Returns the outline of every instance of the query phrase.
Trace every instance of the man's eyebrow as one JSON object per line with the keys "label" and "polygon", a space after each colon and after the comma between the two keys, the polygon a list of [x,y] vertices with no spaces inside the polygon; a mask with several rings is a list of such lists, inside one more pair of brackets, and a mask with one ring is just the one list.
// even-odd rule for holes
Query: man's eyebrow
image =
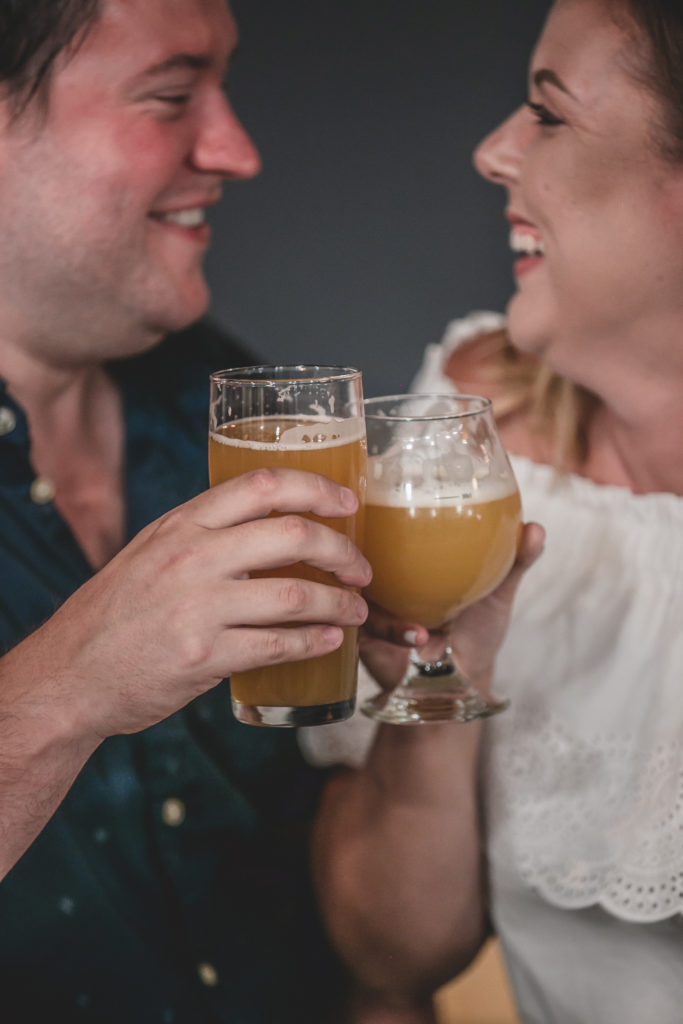
{"label": "man's eyebrow", "polygon": [[209,56],[186,53],[178,53],[146,69],[143,73],[143,77],[153,77],[170,71],[179,70],[188,70],[199,71],[206,70],[212,63]]}
{"label": "man's eyebrow", "polygon": [[554,86],[575,100],[576,98],[552,69],[542,68],[533,73],[532,78],[533,84],[539,87],[546,83]]}

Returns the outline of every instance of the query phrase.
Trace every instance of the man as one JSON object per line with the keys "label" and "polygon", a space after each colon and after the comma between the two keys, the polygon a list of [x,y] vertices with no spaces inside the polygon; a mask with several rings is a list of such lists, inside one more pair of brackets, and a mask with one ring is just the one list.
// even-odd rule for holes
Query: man
{"label": "man", "polygon": [[[259,157],[220,88],[237,33],[225,0],[25,0],[18,6],[4,0],[0,49],[0,223],[0,580],[0,875],[2,1016],[5,1021],[192,1022],[332,1021],[341,977],[321,935],[308,883],[307,832],[322,776],[301,762],[292,732],[248,729],[232,721],[224,679],[231,671],[326,653],[340,644],[342,625],[361,623],[367,608],[353,591],[370,580],[368,563],[335,532],[297,518],[264,519],[269,511],[352,515],[356,497],[321,477],[291,473],[257,474],[205,491],[207,373],[249,359],[206,327],[184,331],[208,305],[201,265],[209,234],[204,210],[218,200],[224,180],[248,178],[259,169]],[[291,563],[302,558],[331,571],[350,589],[303,584],[296,592],[276,580],[249,580],[248,570]]]}
{"label": "man", "polygon": [[[6,1022],[59,1021],[266,1024],[331,1024],[344,1013],[346,981],[323,936],[309,882],[309,829],[324,776],[303,764],[291,731],[249,729],[233,721],[224,680],[232,671],[326,653],[341,643],[341,626],[362,623],[368,609],[352,589],[248,579],[249,570],[309,560],[354,589],[370,581],[369,565],[338,533],[297,517],[265,519],[269,511],[347,516],[358,507],[354,495],[317,476],[293,473],[256,474],[206,491],[206,405],[208,371],[248,361],[248,354],[205,326],[186,329],[208,305],[200,261],[209,239],[204,210],[218,200],[223,181],[255,175],[260,159],[220,89],[237,36],[226,0],[0,0],[0,224],[0,651],[0,1012]],[[432,815],[435,777],[451,796],[450,774],[432,770],[444,745],[468,761],[469,740],[458,750],[445,726],[439,736],[384,729],[365,773],[341,775],[328,789],[317,832],[316,869],[321,905],[338,946],[371,996],[357,1003],[357,1021],[389,1024],[430,1020],[429,991],[448,971],[414,922],[425,919],[426,893],[445,905],[443,883],[451,875],[451,814]],[[397,626],[376,618],[375,630],[390,640]],[[396,661],[380,644],[378,661]],[[396,998],[406,1012],[384,1009]]]}

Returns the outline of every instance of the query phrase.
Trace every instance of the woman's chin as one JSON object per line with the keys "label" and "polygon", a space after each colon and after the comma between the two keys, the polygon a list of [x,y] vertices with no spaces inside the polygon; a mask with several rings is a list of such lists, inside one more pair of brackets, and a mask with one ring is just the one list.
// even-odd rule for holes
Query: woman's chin
{"label": "woman's chin", "polygon": [[531,301],[530,297],[518,291],[513,295],[508,304],[506,313],[508,334],[515,348],[522,352],[535,355],[541,355],[547,347],[550,337],[548,318],[539,304]]}

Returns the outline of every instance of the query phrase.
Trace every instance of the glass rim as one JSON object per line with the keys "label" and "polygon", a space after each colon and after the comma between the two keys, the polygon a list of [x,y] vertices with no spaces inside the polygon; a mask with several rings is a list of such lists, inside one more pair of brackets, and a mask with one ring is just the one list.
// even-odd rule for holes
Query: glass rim
{"label": "glass rim", "polygon": [[[218,384],[222,382],[256,386],[283,384],[341,382],[361,376],[361,370],[354,367],[335,365],[303,364],[253,364],[255,365],[224,369],[213,372],[209,376],[211,382]],[[281,372],[281,376],[275,376],[275,372]],[[292,371],[299,371],[296,375]],[[287,376],[288,371],[291,375]]]}
{"label": "glass rim", "polygon": [[[384,422],[412,422],[463,419],[480,415],[492,409],[492,401],[484,396],[464,393],[418,392],[405,393],[367,398],[363,400],[364,414],[366,419],[380,420]],[[436,400],[474,400],[482,404],[478,409],[464,410],[460,412],[441,412],[431,415],[406,415],[381,412],[374,413],[367,408],[375,403],[386,402],[400,402],[419,398],[428,398]]]}

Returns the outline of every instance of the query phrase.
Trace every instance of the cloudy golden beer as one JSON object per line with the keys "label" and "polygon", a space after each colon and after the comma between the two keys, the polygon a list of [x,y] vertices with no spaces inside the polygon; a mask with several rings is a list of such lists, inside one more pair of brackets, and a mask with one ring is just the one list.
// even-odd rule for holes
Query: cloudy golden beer
{"label": "cloudy golden beer", "polygon": [[436,504],[433,498],[397,504],[378,493],[369,493],[366,514],[364,552],[373,569],[373,580],[365,592],[369,598],[405,620],[435,628],[454,618],[457,613],[492,590],[504,579],[514,562],[521,529],[521,504],[518,492],[502,493],[494,487],[489,493],[465,498],[444,499]]}
{"label": "cloudy golden beer", "polygon": [[[305,515],[349,537],[362,548],[366,467],[366,447],[363,420],[358,418],[336,420],[324,417],[285,417],[267,416],[229,422],[217,428],[209,435],[209,469],[211,486],[262,467],[291,468],[319,473],[353,490],[362,501],[359,510],[354,516],[337,519],[323,519],[309,514]],[[341,648],[321,657],[234,674],[230,677],[233,703],[255,707],[300,707],[330,705],[353,701],[355,695],[358,654],[358,629],[346,626]],[[334,576],[305,564],[299,563],[287,567],[251,573],[255,577],[301,578],[334,586],[342,586]]]}

